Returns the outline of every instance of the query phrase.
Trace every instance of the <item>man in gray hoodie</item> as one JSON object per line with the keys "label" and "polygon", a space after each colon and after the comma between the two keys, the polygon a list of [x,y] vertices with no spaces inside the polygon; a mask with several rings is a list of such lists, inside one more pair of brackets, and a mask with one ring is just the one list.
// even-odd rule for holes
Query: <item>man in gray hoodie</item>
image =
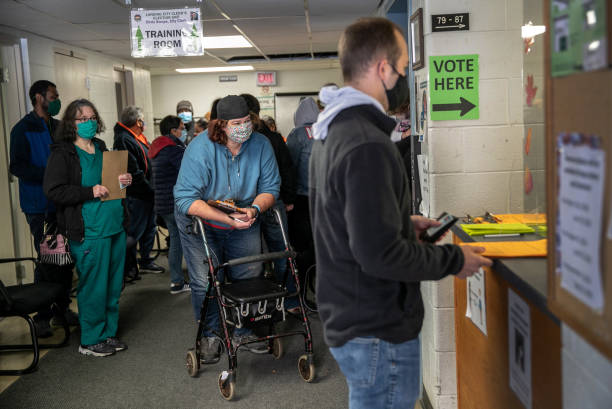
{"label": "man in gray hoodie", "polygon": [[308,180],[308,166],[314,140],[313,135],[312,125],[317,119],[319,108],[315,100],[310,96],[301,101],[294,115],[294,121],[295,127],[287,137],[287,146],[294,164],[297,171],[297,192],[293,210],[288,214],[291,243],[299,254],[297,258],[300,273],[305,273],[314,262],[314,251],[309,213],[308,198],[309,185]]}
{"label": "man in gray hoodie", "polygon": [[420,242],[419,237],[428,227],[440,225],[437,221],[410,214],[409,183],[400,153],[389,138],[396,122],[384,113],[406,102],[408,95],[405,71],[409,61],[406,43],[399,27],[384,18],[365,18],[347,27],[340,39],[339,57],[346,87],[328,87],[321,89],[320,98],[326,105],[313,127],[315,140],[310,161],[310,207],[317,261],[317,302],[326,342],[348,381],[350,408],[412,408],[419,395],[420,344],[418,336],[422,325],[424,311],[420,288],[420,281],[441,279],[451,274],[464,279],[492,261],[480,255],[484,248],[437,245]]}

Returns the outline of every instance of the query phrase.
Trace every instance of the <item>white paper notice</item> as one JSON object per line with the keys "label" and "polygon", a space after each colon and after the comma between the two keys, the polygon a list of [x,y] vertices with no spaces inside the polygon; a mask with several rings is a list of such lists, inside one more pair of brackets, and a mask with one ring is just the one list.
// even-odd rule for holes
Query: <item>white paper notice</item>
{"label": "white paper notice", "polygon": [[481,267],[478,272],[470,277],[467,278],[467,304],[466,317],[470,318],[473,323],[487,336],[486,321],[485,273]]}
{"label": "white paper notice", "polygon": [[429,217],[430,205],[429,179],[427,159],[426,155],[417,155],[417,164],[418,168],[419,180],[421,192],[421,198],[420,211],[425,217]]}
{"label": "white paper notice", "polygon": [[509,357],[509,369],[510,387],[527,409],[532,409],[531,357],[530,309],[527,303],[509,288],[508,291],[508,317]]}
{"label": "white paper notice", "polygon": [[592,309],[600,310],[604,307],[600,257],[602,225],[603,224],[602,211],[605,167],[605,153],[600,149],[594,149],[585,144],[578,145],[564,144],[561,150],[559,172],[560,185],[559,194],[558,246],[557,265],[561,275],[561,286]]}

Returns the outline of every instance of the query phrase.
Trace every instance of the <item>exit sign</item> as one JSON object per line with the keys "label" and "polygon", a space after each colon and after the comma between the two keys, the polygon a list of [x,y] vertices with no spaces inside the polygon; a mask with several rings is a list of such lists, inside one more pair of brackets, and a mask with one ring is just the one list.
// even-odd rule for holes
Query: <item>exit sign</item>
{"label": "exit sign", "polygon": [[256,72],[256,85],[259,86],[276,86],[276,72],[274,71],[269,71],[267,72]]}

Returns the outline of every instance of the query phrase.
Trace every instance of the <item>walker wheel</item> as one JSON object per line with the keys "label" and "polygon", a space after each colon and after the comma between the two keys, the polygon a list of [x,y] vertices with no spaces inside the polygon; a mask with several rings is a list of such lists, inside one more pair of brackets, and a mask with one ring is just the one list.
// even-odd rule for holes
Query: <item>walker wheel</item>
{"label": "walker wheel", "polygon": [[189,349],[186,356],[186,365],[188,372],[191,377],[193,377],[197,376],[200,366],[199,358],[197,355],[196,351],[193,349]]}
{"label": "walker wheel", "polygon": [[309,383],[313,381],[315,377],[315,368],[313,363],[309,361],[308,355],[302,355],[298,360],[298,369],[301,377],[305,381]]}
{"label": "walker wheel", "polygon": [[271,352],[275,359],[280,359],[284,355],[284,351],[283,344],[280,338],[274,338],[271,342]]}
{"label": "walker wheel", "polygon": [[235,395],[235,382],[230,380],[229,378],[222,380],[223,372],[219,374],[218,380],[219,390],[221,394],[224,399],[229,401],[233,399]]}

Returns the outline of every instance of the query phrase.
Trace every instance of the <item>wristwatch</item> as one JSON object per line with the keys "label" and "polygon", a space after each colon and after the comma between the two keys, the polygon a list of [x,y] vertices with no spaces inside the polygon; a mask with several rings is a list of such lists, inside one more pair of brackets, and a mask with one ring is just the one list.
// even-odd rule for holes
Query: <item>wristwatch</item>
{"label": "wristwatch", "polygon": [[258,205],[254,204],[253,205],[252,203],[251,208],[254,208],[256,211],[255,219],[256,218],[260,215],[261,211],[261,209]]}

